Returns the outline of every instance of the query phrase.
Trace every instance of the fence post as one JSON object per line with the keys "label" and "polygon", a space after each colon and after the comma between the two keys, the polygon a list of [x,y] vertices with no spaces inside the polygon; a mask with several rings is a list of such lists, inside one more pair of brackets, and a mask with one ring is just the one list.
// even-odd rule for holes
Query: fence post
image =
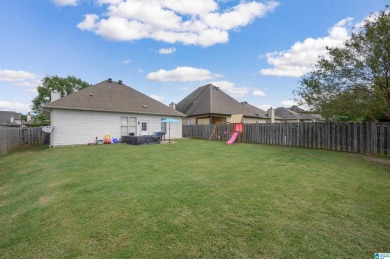
{"label": "fence post", "polygon": [[384,155],[384,151],[385,135],[384,124],[380,124],[379,131],[380,129],[379,134],[380,134],[379,137],[379,154]]}
{"label": "fence post", "polygon": [[372,122],[371,125],[371,154],[377,154],[377,126],[375,122]]}
{"label": "fence post", "polygon": [[386,136],[387,136],[386,155],[389,156],[390,156],[390,123],[386,123],[387,132]]}

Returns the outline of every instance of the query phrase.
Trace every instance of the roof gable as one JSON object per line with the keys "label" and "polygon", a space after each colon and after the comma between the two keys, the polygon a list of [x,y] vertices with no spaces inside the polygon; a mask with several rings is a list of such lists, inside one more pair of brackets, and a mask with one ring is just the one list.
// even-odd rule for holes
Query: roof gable
{"label": "roof gable", "polygon": [[176,105],[177,110],[189,116],[193,116],[209,114],[231,115],[234,114],[242,114],[247,117],[268,118],[265,114],[265,111],[253,106],[246,103],[241,103],[236,100],[221,90],[217,87],[211,84],[208,84],[198,88],[185,98]]}
{"label": "roof gable", "polygon": [[183,117],[185,115],[178,111],[173,109],[134,89],[124,84],[112,81],[104,81],[92,86],[91,86],[55,101],[45,105],[45,108],[52,109],[92,110],[97,111],[120,112],[129,113],[150,114],[172,116],[178,116]]}
{"label": "roof gable", "polygon": [[283,107],[279,107],[275,109],[275,115],[283,119],[300,119],[300,118],[299,114],[289,109]]}
{"label": "roof gable", "polygon": [[[16,120],[21,121],[21,113],[17,113],[13,111],[0,111],[0,123],[1,125],[6,124],[11,124],[11,119],[13,116],[14,121]],[[15,123],[13,124],[20,125],[16,123]]]}
{"label": "roof gable", "polygon": [[320,115],[318,114],[306,113],[302,113],[296,112],[291,109],[289,109],[282,107],[280,107],[275,109],[275,114],[283,119],[300,119],[304,120],[321,121],[325,119]]}
{"label": "roof gable", "polygon": [[211,102],[210,89],[211,84],[210,84],[198,88],[189,95],[186,97],[176,105],[176,109],[181,112],[185,114],[190,116],[196,114],[206,114],[210,113],[211,107]]}

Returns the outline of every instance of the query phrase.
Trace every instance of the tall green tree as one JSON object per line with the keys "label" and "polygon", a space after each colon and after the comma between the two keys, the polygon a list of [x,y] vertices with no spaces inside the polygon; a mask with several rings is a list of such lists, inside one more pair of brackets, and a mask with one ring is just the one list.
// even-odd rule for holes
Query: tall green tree
{"label": "tall green tree", "polygon": [[73,93],[90,86],[87,82],[73,76],[69,76],[65,78],[57,76],[46,76],[42,81],[42,85],[37,87],[38,95],[33,99],[31,108],[32,108],[33,113],[37,116],[35,117],[40,123],[48,119],[45,115],[43,108],[44,105],[50,102],[51,92],[55,90],[61,93],[61,97],[63,97]]}
{"label": "tall green tree", "polygon": [[390,11],[384,10],[380,12],[371,14],[363,23],[363,26],[351,35],[350,39],[346,41],[342,47],[331,48],[327,48],[328,56],[320,56],[316,64],[316,69],[303,76],[300,82],[300,86],[295,92],[296,96],[307,104],[312,109],[320,113],[327,118],[344,117],[354,120],[359,120],[363,118],[369,118],[373,120],[381,119],[390,120]]}

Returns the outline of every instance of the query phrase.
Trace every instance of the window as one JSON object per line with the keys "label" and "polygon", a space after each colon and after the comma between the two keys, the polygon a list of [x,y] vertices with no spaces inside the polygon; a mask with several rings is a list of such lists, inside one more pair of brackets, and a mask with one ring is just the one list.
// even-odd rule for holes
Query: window
{"label": "window", "polygon": [[128,135],[128,118],[126,117],[121,117],[121,136],[124,136]]}
{"label": "window", "polygon": [[[166,127],[167,123],[165,122],[161,122],[161,132],[165,132],[163,133],[167,132],[166,129]],[[161,121],[166,119],[164,118],[162,118]]]}
{"label": "window", "polygon": [[122,117],[120,118],[121,130],[121,136],[126,136],[132,133],[135,135],[136,135],[137,131],[136,121],[136,117]]}
{"label": "window", "polygon": [[147,122],[142,122],[141,126],[142,130],[143,131],[147,131]]}

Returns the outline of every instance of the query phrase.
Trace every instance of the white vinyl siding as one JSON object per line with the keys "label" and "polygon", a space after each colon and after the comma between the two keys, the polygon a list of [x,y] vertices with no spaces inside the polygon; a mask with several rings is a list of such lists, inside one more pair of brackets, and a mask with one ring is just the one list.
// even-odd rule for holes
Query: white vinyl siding
{"label": "white vinyl siding", "polygon": [[[168,117],[154,115],[117,113],[90,111],[66,110],[54,109],[51,113],[51,125],[55,127],[55,129],[52,135],[52,146],[81,145],[87,144],[90,140],[95,141],[96,137],[99,139],[104,139],[104,134],[109,134],[113,138],[120,138],[124,126],[121,118],[125,117],[130,118],[136,118],[135,122],[130,120],[127,123],[129,134],[133,129],[138,136],[141,131],[141,125],[137,122],[144,121],[148,121],[149,130],[149,134],[161,131],[161,119]],[[169,116],[179,121],[179,123],[171,123],[171,138],[182,138],[182,119],[179,117],[175,117]]]}
{"label": "white vinyl siding", "polygon": [[121,117],[121,136],[126,136],[130,134],[138,135],[137,134],[137,118],[135,117]]}

